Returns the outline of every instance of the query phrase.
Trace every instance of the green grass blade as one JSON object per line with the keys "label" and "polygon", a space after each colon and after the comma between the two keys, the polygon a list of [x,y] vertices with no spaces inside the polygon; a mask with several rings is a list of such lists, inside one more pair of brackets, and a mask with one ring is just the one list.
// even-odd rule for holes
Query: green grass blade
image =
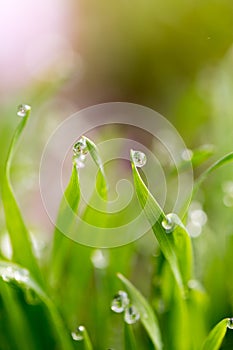
{"label": "green grass blade", "polygon": [[126,323],[125,322],[124,329],[125,350],[137,350],[136,341],[132,326]]}
{"label": "green grass blade", "polygon": [[225,318],[216,325],[211,331],[207,337],[203,345],[202,350],[218,350],[220,347],[222,343],[224,336],[225,336],[229,320],[228,318]]}
{"label": "green grass blade", "polygon": [[165,214],[161,208],[144,183],[133,160],[132,153],[131,154],[131,159],[132,169],[135,189],[140,203],[148,220],[157,239],[160,246],[161,250],[169,264],[172,271],[174,275],[175,279],[181,290],[182,294],[184,293],[183,283],[178,261],[175,253],[174,244],[174,240],[171,234],[167,234],[163,228],[162,223],[166,218]]}
{"label": "green grass blade", "polygon": [[52,301],[33,278],[30,274],[29,270],[27,270],[16,264],[11,263],[3,261],[0,261],[0,276],[5,283],[10,283],[17,286],[23,290],[28,289],[34,292],[40,300],[44,303],[47,308],[54,330],[58,342],[62,349],[73,350],[73,347],[71,341],[71,337],[67,333],[65,327],[61,318],[53,302]]}
{"label": "green grass blade", "polygon": [[10,172],[12,161],[13,156],[19,139],[21,135],[26,124],[30,114],[30,109],[26,113],[25,117],[21,118],[21,119],[17,127],[11,143],[9,151],[5,165],[5,169],[3,178],[2,191],[2,196],[5,214],[7,228],[9,233],[13,250],[13,257],[14,261],[24,266],[29,269],[35,278],[41,283],[43,283],[40,271],[35,257],[33,251],[29,233],[27,229],[21,214],[19,207],[15,198],[10,179]]}
{"label": "green grass blade", "polygon": [[35,349],[35,345],[29,325],[24,313],[22,307],[16,297],[16,296],[8,285],[2,281],[0,281],[0,293],[2,301],[3,301],[4,309],[7,315],[8,325],[10,332],[9,336],[14,339],[13,340],[17,349],[20,350],[23,348],[28,349],[26,348]]}
{"label": "green grass blade", "polygon": [[233,152],[231,152],[221,158],[213,164],[206,170],[202,173],[198,179],[196,180],[194,188],[194,193],[196,192],[199,187],[202,183],[208,176],[210,174],[214,171],[223,166],[233,161]]}
{"label": "green grass blade", "polygon": [[51,267],[52,278],[54,283],[59,280],[64,271],[66,267],[66,260],[69,255],[70,248],[73,242],[69,239],[59,230],[59,227],[66,227],[68,231],[69,227],[70,228],[74,218],[74,216],[77,211],[80,200],[80,190],[78,173],[77,168],[73,164],[71,176],[60,205],[57,218],[57,222],[55,226],[53,244],[52,258]]}
{"label": "green grass blade", "polygon": [[85,327],[84,326],[83,338],[84,342],[84,346],[85,350],[93,350],[93,347],[88,333]]}
{"label": "green grass blade", "polygon": [[161,350],[163,347],[160,330],[159,328],[158,321],[151,307],[147,301],[141,294],[133,285],[132,283],[125,278],[122,274],[118,273],[117,275],[118,277],[122,282],[128,291],[133,302],[133,303],[138,310],[140,314],[141,321],[144,327],[153,343],[156,350]]}
{"label": "green grass blade", "polygon": [[97,178],[97,190],[101,196],[102,198],[106,200],[107,198],[108,187],[106,178],[102,161],[99,154],[99,151],[96,145],[91,140],[84,136],[82,137],[86,140],[86,144],[92,158],[96,164],[99,169],[99,175]]}

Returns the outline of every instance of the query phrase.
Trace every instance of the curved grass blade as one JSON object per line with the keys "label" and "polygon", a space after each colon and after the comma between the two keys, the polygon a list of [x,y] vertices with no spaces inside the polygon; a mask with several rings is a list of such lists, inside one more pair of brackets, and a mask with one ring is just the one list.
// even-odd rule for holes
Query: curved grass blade
{"label": "curved grass blade", "polygon": [[85,327],[84,326],[83,334],[84,346],[85,350],[93,350],[93,347],[88,333]]}
{"label": "curved grass blade", "polygon": [[3,202],[5,214],[7,229],[9,233],[12,246],[13,250],[13,257],[14,261],[24,266],[30,270],[34,277],[39,282],[43,284],[42,276],[37,263],[36,259],[34,255],[29,233],[27,229],[21,214],[20,209],[15,198],[10,179],[10,172],[12,161],[13,156],[19,139],[26,124],[30,114],[30,110],[29,105],[25,115],[25,116],[21,119],[15,131],[9,150],[5,166],[3,178],[2,193]]}
{"label": "curved grass blade", "polygon": [[233,162],[233,152],[231,152],[221,158],[213,164],[206,170],[204,171],[196,181],[194,187],[194,194],[195,194],[197,190],[205,179],[207,178],[209,174],[221,167],[231,162]]}
{"label": "curved grass blade", "polygon": [[71,337],[69,337],[66,331],[65,327],[61,318],[55,306],[52,301],[33,278],[30,274],[29,270],[26,269],[16,264],[11,263],[3,261],[0,261],[0,276],[4,282],[9,283],[16,285],[23,290],[29,289],[34,292],[37,296],[46,306],[53,325],[55,334],[62,349],[73,350],[73,347],[71,341]]}
{"label": "curved grass blade", "polygon": [[225,318],[216,325],[211,331],[207,337],[203,345],[202,350],[217,350],[219,349],[221,345],[227,329],[229,320],[228,318]]}
{"label": "curved grass blade", "polygon": [[163,228],[162,223],[166,218],[165,214],[161,208],[144,183],[133,160],[133,154],[131,150],[131,162],[135,189],[140,203],[148,220],[157,239],[160,246],[161,250],[169,264],[172,271],[174,275],[176,281],[180,288],[182,294],[184,294],[184,288],[180,269],[177,257],[175,253],[174,242],[172,234],[167,234]]}
{"label": "curved grass blade", "polygon": [[158,321],[151,307],[147,301],[141,294],[133,285],[132,283],[125,278],[122,274],[118,273],[117,275],[118,277],[122,282],[125,286],[129,293],[132,299],[134,305],[135,305],[139,312],[141,321],[151,340],[156,350],[161,350],[163,347],[160,330],[159,328]]}

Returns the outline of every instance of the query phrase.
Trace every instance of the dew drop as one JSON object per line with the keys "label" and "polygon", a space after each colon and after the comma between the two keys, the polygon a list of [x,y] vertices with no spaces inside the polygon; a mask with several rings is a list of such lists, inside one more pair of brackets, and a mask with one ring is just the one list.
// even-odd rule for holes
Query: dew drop
{"label": "dew drop", "polygon": [[97,250],[94,250],[91,256],[91,260],[95,268],[99,269],[103,269],[107,268],[107,267],[109,263],[109,257],[107,253],[108,252],[103,251],[99,249],[95,249]]}
{"label": "dew drop", "polygon": [[127,324],[133,324],[137,322],[140,318],[140,315],[138,311],[134,305],[131,305],[125,309],[124,319]]}
{"label": "dew drop", "polygon": [[228,321],[227,326],[229,329],[233,329],[233,318],[229,318]]}
{"label": "dew drop", "polygon": [[74,144],[73,149],[73,154],[77,156],[82,155],[80,154],[85,155],[88,153],[88,148],[86,143],[86,139],[83,137],[82,137]]}
{"label": "dew drop", "polygon": [[82,341],[84,339],[84,335],[85,327],[81,325],[82,326],[79,326],[76,330],[71,333],[71,335],[73,339],[73,340],[78,341]]}
{"label": "dew drop", "polygon": [[27,112],[31,110],[31,107],[28,105],[24,104],[20,104],[17,109],[17,115],[22,118],[24,118],[26,116]]}
{"label": "dew drop", "polygon": [[132,158],[136,167],[143,167],[146,163],[147,159],[145,154],[143,152],[137,151],[132,150]]}
{"label": "dew drop", "polygon": [[175,226],[175,222],[173,220],[173,214],[169,214],[163,219],[162,224],[163,228],[165,229],[166,233],[170,233],[174,230]]}
{"label": "dew drop", "polygon": [[88,148],[86,143],[86,139],[83,137],[82,137],[74,144],[73,149],[73,164],[78,168],[82,168],[85,166],[84,162],[86,158],[86,156],[88,152]]}
{"label": "dew drop", "polygon": [[114,298],[111,305],[111,310],[117,313],[122,313],[128,305],[129,303],[129,299],[127,293],[123,291],[119,291],[114,297]]}
{"label": "dew drop", "polygon": [[193,155],[193,154],[192,150],[188,149],[184,149],[181,154],[182,159],[185,161],[190,161],[192,159]]}

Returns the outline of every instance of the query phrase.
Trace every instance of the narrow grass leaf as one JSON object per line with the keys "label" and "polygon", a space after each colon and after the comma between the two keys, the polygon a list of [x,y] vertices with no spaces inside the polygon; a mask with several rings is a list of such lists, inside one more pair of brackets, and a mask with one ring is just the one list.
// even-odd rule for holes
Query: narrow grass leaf
{"label": "narrow grass leaf", "polygon": [[221,158],[204,171],[196,181],[195,184],[194,189],[194,194],[203,182],[208,176],[210,174],[214,171],[223,166],[231,162],[233,162],[233,152],[231,152]]}
{"label": "narrow grass leaf", "polygon": [[225,318],[216,325],[211,331],[207,337],[203,345],[202,350],[218,350],[220,347],[222,343],[224,337],[226,333],[229,320],[228,318]]}
{"label": "narrow grass leaf", "polygon": [[9,150],[5,166],[3,178],[2,192],[2,196],[5,214],[7,228],[10,236],[11,243],[13,250],[13,257],[14,261],[24,266],[29,269],[35,278],[43,285],[42,277],[36,259],[34,255],[29,233],[27,229],[21,214],[19,207],[15,198],[10,179],[10,172],[12,161],[13,156],[19,139],[21,135],[29,117],[30,113],[30,109],[28,109],[24,117],[20,121],[15,131]]}
{"label": "narrow grass leaf", "polygon": [[140,203],[156,237],[160,246],[161,250],[169,264],[171,269],[178,284],[181,290],[182,294],[184,293],[183,283],[178,261],[175,253],[174,244],[174,240],[172,236],[172,233],[168,234],[166,233],[164,227],[163,229],[162,222],[167,219],[165,214],[161,208],[144,183],[133,160],[132,153],[131,154],[131,159],[132,169],[135,189]]}
{"label": "narrow grass leaf", "polygon": [[125,278],[122,274],[118,273],[117,275],[118,277],[122,282],[128,291],[132,300],[133,303],[139,312],[141,321],[151,340],[156,350],[161,350],[163,347],[158,321],[151,307],[147,301],[138,290],[134,287],[132,283]]}
{"label": "narrow grass leaf", "polygon": [[0,261],[0,276],[4,282],[16,285],[24,291],[29,290],[33,291],[37,296],[46,306],[51,320],[54,328],[54,332],[58,341],[59,345],[62,349],[73,350],[73,347],[71,341],[71,337],[69,337],[59,313],[58,313],[57,309],[52,301],[42,289],[30,274],[30,271],[16,264],[11,263],[3,261]]}
{"label": "narrow grass leaf", "polygon": [[124,329],[125,350],[137,350],[136,341],[132,326],[126,323],[125,322]]}

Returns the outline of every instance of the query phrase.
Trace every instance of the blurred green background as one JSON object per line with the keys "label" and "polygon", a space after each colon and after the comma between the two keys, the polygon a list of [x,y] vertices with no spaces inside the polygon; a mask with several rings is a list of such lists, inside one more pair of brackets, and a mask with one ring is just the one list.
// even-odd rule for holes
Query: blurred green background
{"label": "blurred green background", "polygon": [[[3,166],[12,133],[16,124],[15,110],[19,103],[31,104],[33,114],[14,161],[12,176],[18,198],[31,231],[40,240],[50,241],[52,229],[40,199],[38,180],[40,158],[47,139],[60,122],[81,108],[104,102],[125,101],[144,105],[153,108],[172,122],[190,149],[213,143],[215,151],[212,162],[233,149],[233,0],[138,0],[98,1],[88,0],[70,1],[60,0],[42,1],[35,3],[25,0],[20,1],[1,2],[0,19],[1,56],[0,61],[0,98],[1,106],[0,129],[0,168],[2,177]],[[210,176],[198,194],[196,200],[208,218],[201,231],[193,239],[197,275],[207,291],[209,301],[205,316],[206,332],[222,318],[233,315],[233,280],[232,263],[233,241],[233,165],[228,165]],[[78,298],[80,303],[85,288],[94,284],[96,289],[89,297],[93,306],[84,301],[85,307],[68,321],[72,308],[71,303],[64,307],[64,316],[70,328],[78,320],[88,323],[97,345],[96,349],[101,349],[101,330],[96,325],[96,318],[104,323],[104,317],[108,314],[105,303],[118,287],[114,273],[121,269],[149,298],[153,293],[153,274],[156,267],[154,254],[155,244],[151,246],[151,238],[146,236],[137,242],[126,247],[114,249],[110,253],[109,272],[95,271],[88,283],[84,280]],[[80,247],[81,253],[77,261],[82,264],[82,256],[91,265],[90,256],[92,250]],[[6,232],[2,204],[0,204],[0,227],[2,238]],[[233,349],[233,337],[228,334],[221,349]],[[212,160],[194,170],[196,177]],[[110,346],[114,335],[112,330],[104,346]],[[90,308],[95,314],[102,310],[100,318],[91,316]],[[112,323],[119,322],[113,314]],[[115,262],[119,253],[122,261]]]}

